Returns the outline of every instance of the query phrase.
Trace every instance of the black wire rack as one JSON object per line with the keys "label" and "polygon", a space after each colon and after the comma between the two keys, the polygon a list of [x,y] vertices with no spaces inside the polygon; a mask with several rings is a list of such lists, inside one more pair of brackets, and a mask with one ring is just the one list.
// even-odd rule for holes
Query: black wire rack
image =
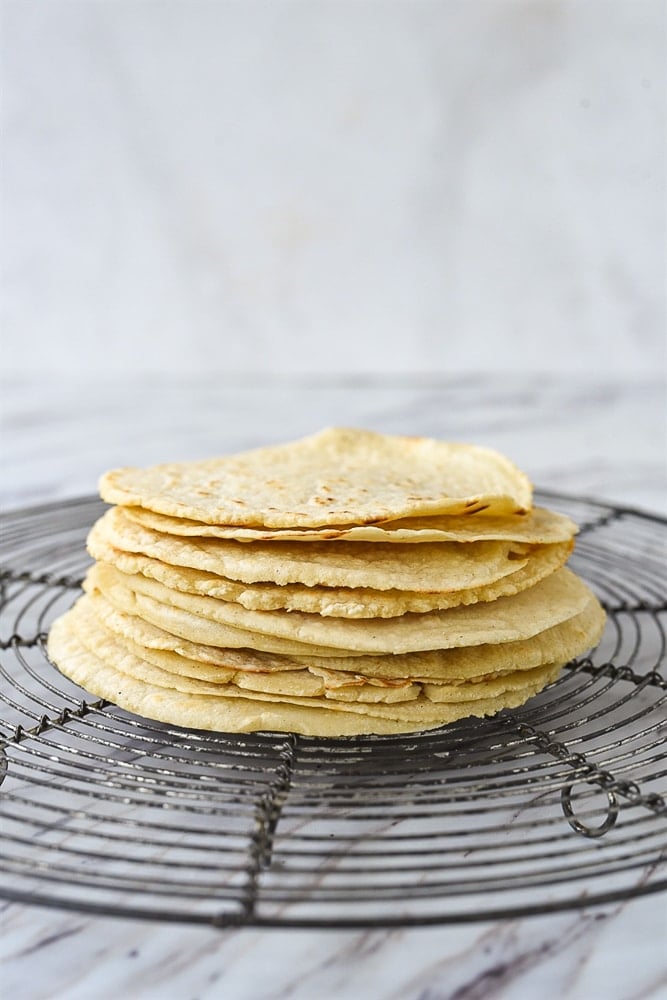
{"label": "black wire rack", "polygon": [[521,708],[415,735],[327,740],[280,734],[229,735],[183,729],[142,719],[90,696],[59,674],[45,656],[45,639],[51,622],[75,600],[87,564],[84,536],[105,507],[94,497],[13,512],[3,520],[0,607],[0,672],[2,679],[0,738],[0,894],[6,899],[92,913],[216,925],[356,927],[450,923],[543,913],[615,901],[667,888],[667,835],[666,774],[667,682],[660,672],[666,651],[667,521],[592,501],[542,493],[536,500],[570,515],[582,526],[571,566],[590,583],[606,607],[609,622],[600,645],[590,656],[571,663],[556,682]]}

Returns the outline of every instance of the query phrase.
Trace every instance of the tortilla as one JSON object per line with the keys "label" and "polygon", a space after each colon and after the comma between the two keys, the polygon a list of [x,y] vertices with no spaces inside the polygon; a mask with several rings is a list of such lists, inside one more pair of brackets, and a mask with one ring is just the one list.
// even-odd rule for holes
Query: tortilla
{"label": "tortilla", "polygon": [[387,680],[368,678],[348,672],[322,670],[316,667],[312,671],[307,664],[301,664],[298,669],[288,670],[273,669],[268,671],[237,669],[204,665],[173,652],[147,648],[129,638],[120,636],[103,624],[96,616],[94,606],[85,594],[70,610],[70,622],[75,631],[88,647],[104,660],[110,650],[116,658],[127,653],[134,669],[124,668],[115,660],[115,665],[141,679],[150,681],[151,677],[147,664],[159,668],[163,675],[172,674],[172,679],[167,685],[181,691],[216,693],[230,685],[246,690],[303,697],[323,696],[372,702],[391,702],[413,700],[420,692],[422,686],[405,679]]}
{"label": "tortilla", "polygon": [[527,477],[500,453],[472,445],[447,443],[425,438],[389,436],[362,430],[333,428],[292,443],[253,450],[238,455],[204,461],[164,464],[145,469],[123,468],[107,472],[100,481],[100,496],[109,503],[136,506],[172,516],[194,519],[203,523],[275,528],[363,524],[388,519],[435,514],[462,514],[483,511],[487,514],[502,515],[531,510],[533,490]]}
{"label": "tortilla", "polygon": [[233,539],[240,541],[327,541],[333,540],[417,543],[447,541],[467,542],[471,541],[500,540],[523,542],[531,544],[550,544],[569,541],[576,533],[578,528],[571,519],[562,514],[535,506],[529,513],[504,516],[489,516],[486,512],[458,516],[452,515],[407,518],[360,525],[343,525],[314,528],[293,527],[278,529],[210,524],[125,505],[122,512],[130,519],[142,526],[164,534],[188,537]]}
{"label": "tortilla", "polygon": [[97,540],[126,552],[145,555],[171,565],[196,569],[246,584],[269,582],[280,585],[298,583],[305,586],[358,587],[382,590],[398,589],[414,592],[453,591],[486,586],[525,567],[532,548],[522,543],[495,541],[425,543],[418,546],[397,544],[332,542],[266,542],[246,543],[217,539],[194,540],[165,536],[129,521],[119,508],[106,513],[91,530],[91,553],[97,551]]}
{"label": "tortilla", "polygon": [[[122,610],[120,606],[114,605],[96,588],[86,587],[85,600],[92,604],[97,618],[110,630],[121,636],[129,638],[141,645],[152,649],[176,652],[188,660],[195,660],[202,665],[210,666],[211,673],[200,675],[215,678],[218,668],[268,671],[273,670],[302,669],[302,664],[288,657],[268,652],[216,646],[187,640],[173,633],[166,631],[147,620]],[[249,661],[246,656],[249,651],[252,655]]]}
{"label": "tortilla", "polygon": [[263,611],[280,609],[319,614],[326,617],[363,618],[395,617],[408,612],[420,613],[491,600],[516,593],[537,583],[565,563],[572,549],[572,542],[535,547],[525,560],[517,560],[518,569],[490,585],[457,590],[416,592],[397,590],[376,590],[369,588],[307,586],[300,584],[277,585],[269,582],[247,585],[208,572],[181,566],[174,566],[142,554],[124,552],[105,541],[94,527],[88,539],[88,550],[97,561],[109,564],[126,574],[140,574],[173,589],[237,603],[250,610]]}
{"label": "tortilla", "polygon": [[205,461],[113,470],[101,478],[102,498],[116,505],[91,530],[87,546],[95,562],[84,582],[84,595],[51,628],[46,649],[54,665],[86,690],[144,717],[176,725],[230,732],[290,732],[325,737],[414,732],[520,705],[556,678],[562,666],[599,641],[606,614],[589,588],[565,567],[577,528],[567,517],[532,506],[532,488],[526,476],[504,457],[488,449],[421,438],[392,437],[365,431],[332,429],[292,443]]}
{"label": "tortilla", "polygon": [[530,668],[552,662],[567,662],[599,642],[606,615],[596,599],[591,593],[583,612],[526,640],[385,656],[328,657],[279,655],[245,648],[233,649],[191,643],[140,618],[117,610],[99,592],[80,599],[90,603],[97,619],[108,629],[142,647],[179,653],[182,663],[197,664],[201,670],[194,675],[215,681],[221,670],[272,672],[307,669],[363,676],[366,682],[374,678],[452,683],[458,680]]}
{"label": "tortilla", "polygon": [[161,604],[144,594],[137,594],[125,586],[107,581],[104,587],[99,586],[99,582],[91,569],[84,583],[84,591],[91,596],[101,592],[116,610],[131,615],[140,617],[149,623],[193,644],[233,649],[250,648],[285,655],[297,654],[306,655],[312,654],[324,657],[341,655],[337,648],[301,643],[295,640],[272,636],[261,636],[261,646],[257,642],[258,638],[248,631],[218,622],[205,620],[179,608]]}
{"label": "tortilla", "polygon": [[[233,603],[175,591],[140,575],[127,575],[105,564],[98,564],[88,572],[87,586],[97,588],[122,610],[145,617],[159,626],[193,641],[200,641],[205,629],[209,637],[207,644],[268,650],[273,652],[298,653],[333,649],[366,654],[406,652],[499,642],[509,642],[530,637],[579,613],[588,602],[589,590],[571,571],[562,568],[528,590],[490,603],[481,603],[422,614],[405,614],[396,619],[334,619],[300,612],[252,611]],[[276,638],[284,644],[283,650],[275,647]],[[212,639],[220,628],[219,640]]]}
{"label": "tortilla", "polygon": [[90,650],[72,626],[71,612],[54,622],[49,636],[48,652],[51,659],[68,677],[88,691],[139,715],[177,725],[207,730],[242,732],[257,731],[292,732],[323,737],[338,737],[347,735],[400,733],[432,728],[464,717],[494,714],[502,708],[520,705],[557,676],[561,666],[553,665],[520,690],[505,691],[501,696],[448,703],[434,703],[424,697],[408,703],[395,705],[331,702],[326,699],[290,698],[277,699],[275,695],[259,693],[232,696],[179,692],[170,687],[146,682],[122,671]]}

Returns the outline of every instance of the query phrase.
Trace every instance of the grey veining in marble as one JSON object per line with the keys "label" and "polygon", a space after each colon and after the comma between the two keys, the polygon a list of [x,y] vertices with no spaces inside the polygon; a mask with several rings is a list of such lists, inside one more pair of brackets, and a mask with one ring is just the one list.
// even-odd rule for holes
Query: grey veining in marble
{"label": "grey veining in marble", "polygon": [[16,905],[7,911],[1,951],[7,995],[29,1000],[109,1000],[120,995],[145,1000],[189,997],[201,1000],[228,997],[238,1000],[327,1000],[367,998],[375,1000],[525,1000],[571,997],[583,1000],[660,1000],[667,986],[667,970],[664,956],[665,908],[653,898],[586,913],[473,926],[361,932],[317,931],[216,931],[141,924],[75,915],[63,916]]}

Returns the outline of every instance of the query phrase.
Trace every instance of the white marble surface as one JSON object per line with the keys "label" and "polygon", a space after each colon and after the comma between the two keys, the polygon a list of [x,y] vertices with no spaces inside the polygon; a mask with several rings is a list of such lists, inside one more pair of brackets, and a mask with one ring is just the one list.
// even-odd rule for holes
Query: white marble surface
{"label": "white marble surface", "polygon": [[648,376],[662,363],[665,326],[665,101],[667,51],[661,0],[199,0],[4,0],[0,58],[3,91],[4,367],[13,372],[256,372],[556,371]]}
{"label": "white marble surface", "polygon": [[535,374],[528,376],[471,375],[466,377],[326,378],[239,378],[215,375],[199,378],[144,376],[102,377],[92,380],[58,375],[6,380],[2,388],[5,432],[0,453],[0,501],[9,506],[94,492],[98,476],[111,466],[205,457],[296,438],[328,425],[361,426],[389,433],[406,433],[487,444],[509,454],[539,486],[667,513],[667,409],[664,377],[660,373],[629,385],[621,380]]}
{"label": "white marble surface", "polygon": [[[664,444],[664,384],[650,379],[632,387],[616,382],[513,379],[509,384],[481,376],[462,381],[326,382],[316,385],[287,380],[240,385],[217,378],[199,382],[112,380],[84,385],[75,380],[47,379],[6,384],[4,398],[2,500],[8,506],[93,491],[97,474],[108,464],[200,455],[286,438],[331,423],[361,424],[385,430],[435,434],[497,445],[526,468],[539,485],[665,511],[667,491]],[[569,914],[453,927],[381,931],[214,930],[91,917],[13,904],[2,907],[2,995],[25,1000],[212,1000],[223,997],[235,1000],[507,1000],[661,1000],[667,994],[667,908],[664,894]]]}

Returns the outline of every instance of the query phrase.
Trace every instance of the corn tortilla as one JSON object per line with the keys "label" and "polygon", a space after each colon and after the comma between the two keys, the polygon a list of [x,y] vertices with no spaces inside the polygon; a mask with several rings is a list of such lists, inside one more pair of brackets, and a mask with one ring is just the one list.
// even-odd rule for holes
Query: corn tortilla
{"label": "corn tortilla", "polygon": [[83,688],[141,716],[175,725],[229,732],[289,732],[326,737],[416,732],[472,716],[481,717],[522,704],[556,678],[563,665],[590,649],[601,637],[606,615],[592,591],[565,567],[577,529],[567,517],[532,506],[532,487],[527,477],[503,456],[487,448],[335,427],[302,440],[217,459],[111,470],[100,481],[102,498],[115,505],[91,529],[87,546],[95,562],[85,578],[82,597],[51,628],[46,649],[54,665]]}
{"label": "corn tortilla", "polygon": [[106,563],[129,575],[140,574],[175,590],[238,603],[248,610],[263,611],[280,609],[319,614],[326,617],[361,618],[397,617],[407,612],[420,613],[491,600],[510,595],[532,586],[564,564],[571,552],[572,542],[538,546],[524,560],[518,560],[518,570],[489,585],[458,590],[415,592],[396,590],[375,590],[370,588],[307,586],[300,584],[281,585],[270,583],[247,585],[201,570],[171,565],[149,556],[121,551],[108,543],[93,529],[88,540],[88,551],[98,562]]}
{"label": "corn tortilla", "polygon": [[139,617],[118,611],[101,593],[87,595],[80,600],[91,603],[96,618],[108,629],[142,647],[178,653],[183,663],[198,664],[203,670],[195,675],[215,681],[220,670],[269,672],[307,669],[361,675],[367,683],[371,679],[405,679],[423,683],[442,681],[446,683],[492,674],[530,668],[551,662],[567,662],[596,644],[601,636],[606,615],[592,593],[581,613],[526,640],[383,656],[332,657],[281,655],[245,648],[228,649],[192,643],[162,629]]}
{"label": "corn tortilla", "polygon": [[502,515],[530,510],[532,503],[532,487],[526,476],[502,455],[490,449],[423,438],[384,435],[364,430],[332,428],[292,443],[252,450],[238,455],[204,461],[164,464],[145,469],[125,468],[109,471],[100,480],[100,496],[109,503],[136,506],[160,513],[197,520],[203,523],[275,528],[355,524],[430,514],[461,514],[479,511]]}
{"label": "corn tortilla", "polygon": [[323,699],[278,699],[272,694],[255,693],[236,697],[178,692],[168,686],[149,684],[120,670],[99,657],[87,647],[72,627],[69,614],[55,621],[49,636],[48,651],[51,659],[73,681],[96,696],[110,701],[131,712],[167,723],[206,730],[242,732],[256,731],[292,732],[323,737],[338,737],[348,735],[402,733],[434,728],[471,715],[479,717],[497,713],[501,708],[519,705],[555,678],[561,668],[557,664],[541,672],[539,680],[519,690],[505,691],[502,696],[451,703],[434,703],[424,697],[408,703],[395,705],[334,702]]}
{"label": "corn tortilla", "polygon": [[[588,601],[589,590],[575,575],[563,567],[529,590],[491,602],[420,614],[406,614],[396,619],[336,619],[296,612],[270,611],[265,612],[251,611],[233,603],[175,591],[140,575],[127,575],[106,564],[97,564],[88,573],[86,585],[97,588],[114,603],[118,601],[130,602],[136,609],[120,607],[130,613],[140,613],[161,627],[195,641],[205,627],[215,636],[215,627],[240,632],[236,642],[214,641],[213,645],[245,646],[276,652],[303,652],[303,646],[365,654],[413,652],[423,650],[514,641],[530,637],[579,613]],[[275,639],[287,645],[293,643],[295,648],[276,649]],[[189,621],[188,634],[173,625]]]}
{"label": "corn tortilla", "polygon": [[305,586],[358,587],[383,590],[396,589],[414,592],[453,591],[491,584],[525,566],[532,546],[508,541],[480,541],[461,544],[456,542],[425,543],[416,547],[411,545],[336,542],[268,542],[246,543],[217,539],[181,539],[145,529],[127,519],[120,508],[106,513],[92,529],[90,537],[91,552],[97,551],[98,540],[124,552],[145,555],[171,565],[195,569],[246,584],[269,582],[280,585],[299,583]]}
{"label": "corn tortilla", "polygon": [[280,529],[209,524],[185,518],[162,514],[139,507],[123,506],[123,513],[135,523],[163,534],[188,537],[233,539],[240,541],[331,541],[335,540],[415,543],[449,541],[467,542],[472,541],[497,540],[524,542],[530,544],[549,544],[568,541],[577,533],[577,525],[565,515],[540,507],[534,507],[528,513],[503,516],[490,516],[485,512],[479,514],[432,516],[420,518],[407,518],[360,525],[343,525],[314,528],[293,527]]}

